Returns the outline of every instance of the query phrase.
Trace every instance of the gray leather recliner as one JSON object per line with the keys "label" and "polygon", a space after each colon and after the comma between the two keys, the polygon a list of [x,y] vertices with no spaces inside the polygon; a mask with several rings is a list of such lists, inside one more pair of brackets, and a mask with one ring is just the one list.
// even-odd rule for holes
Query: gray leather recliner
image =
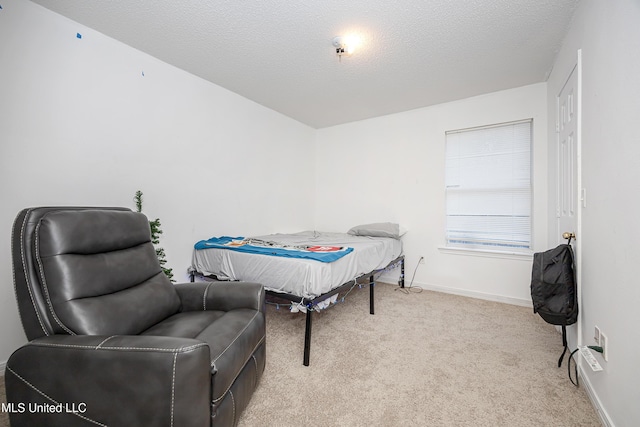
{"label": "gray leather recliner", "polygon": [[188,426],[234,425],[251,397],[265,368],[265,336],[264,289],[260,284],[236,282],[201,282],[173,285],[163,273],[151,242],[149,222],[145,215],[123,208],[46,207],[22,210],[17,217],[13,227],[12,248],[15,289],[21,319],[29,342],[11,355],[6,366],[5,383],[11,426]]}

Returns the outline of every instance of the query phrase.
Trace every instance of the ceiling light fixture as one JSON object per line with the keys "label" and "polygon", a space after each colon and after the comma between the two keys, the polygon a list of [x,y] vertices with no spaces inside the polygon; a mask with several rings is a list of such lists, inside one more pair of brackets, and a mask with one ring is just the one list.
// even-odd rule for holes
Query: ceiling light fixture
{"label": "ceiling light fixture", "polygon": [[336,53],[340,59],[344,54],[349,56],[353,53],[360,43],[359,37],[355,36],[348,36],[344,37],[342,36],[338,36],[333,39],[333,45],[336,49]]}

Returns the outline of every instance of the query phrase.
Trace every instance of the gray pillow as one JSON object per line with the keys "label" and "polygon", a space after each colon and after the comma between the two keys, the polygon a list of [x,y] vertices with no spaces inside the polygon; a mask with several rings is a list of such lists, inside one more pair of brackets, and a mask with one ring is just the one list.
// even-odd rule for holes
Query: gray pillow
{"label": "gray pillow", "polygon": [[388,222],[383,223],[379,223],[365,224],[356,226],[349,229],[347,233],[352,235],[359,236],[384,237],[388,237],[392,238],[399,239],[400,235],[400,229],[399,224]]}

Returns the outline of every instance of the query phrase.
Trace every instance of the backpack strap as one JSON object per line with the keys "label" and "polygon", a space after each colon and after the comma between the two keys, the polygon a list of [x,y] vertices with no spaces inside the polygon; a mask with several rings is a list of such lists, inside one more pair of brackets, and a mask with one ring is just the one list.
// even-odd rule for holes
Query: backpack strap
{"label": "backpack strap", "polygon": [[562,362],[566,352],[567,352],[568,348],[566,332],[566,326],[562,324],[562,337],[564,349],[558,361],[558,367],[561,367]]}

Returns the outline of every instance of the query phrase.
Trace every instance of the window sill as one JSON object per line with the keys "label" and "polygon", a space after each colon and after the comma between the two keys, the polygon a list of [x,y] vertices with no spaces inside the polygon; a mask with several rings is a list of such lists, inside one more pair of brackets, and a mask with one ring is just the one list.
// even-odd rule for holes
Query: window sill
{"label": "window sill", "polygon": [[446,254],[459,255],[473,256],[493,258],[497,258],[530,261],[533,259],[533,251],[527,252],[514,252],[490,250],[474,249],[454,247],[438,247],[438,250],[442,253]]}

